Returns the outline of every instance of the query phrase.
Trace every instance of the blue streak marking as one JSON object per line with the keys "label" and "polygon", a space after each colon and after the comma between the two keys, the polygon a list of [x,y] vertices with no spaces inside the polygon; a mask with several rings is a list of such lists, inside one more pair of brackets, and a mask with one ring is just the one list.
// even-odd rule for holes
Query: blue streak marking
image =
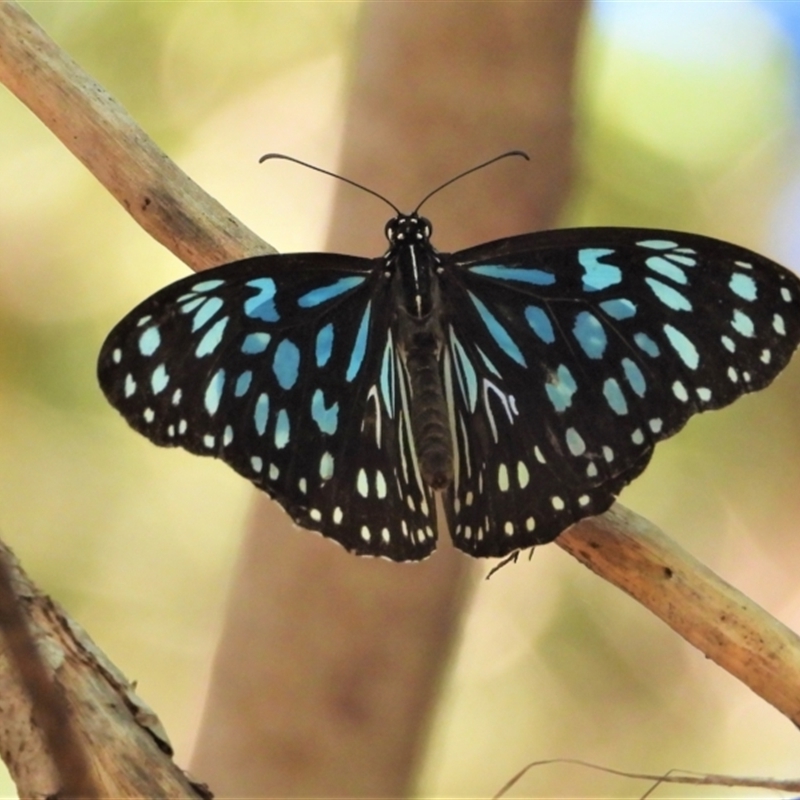
{"label": "blue streak marking", "polygon": [[626,415],[628,411],[627,403],[618,382],[613,378],[609,378],[604,382],[603,391],[604,395],[609,406],[617,415]]}
{"label": "blue streak marking", "polygon": [[631,301],[626,298],[616,298],[602,302],[598,305],[607,315],[617,320],[623,320],[635,316],[638,307]]}
{"label": "blue streak marking", "polygon": [[634,340],[638,347],[648,355],[654,358],[660,356],[660,349],[654,340],[646,334],[641,332],[634,335]]}
{"label": "blue streak marking", "polygon": [[607,336],[600,321],[591,313],[583,311],[577,315],[573,329],[573,334],[586,355],[592,359],[598,359],[602,357],[607,346]]}
{"label": "blue streak marking", "polygon": [[734,341],[726,335],[720,337],[723,345],[728,351],[732,353],[736,351],[736,345]]}
{"label": "blue streak marking", "polygon": [[299,375],[300,352],[298,347],[288,339],[284,339],[277,346],[274,356],[272,368],[279,385],[286,390],[291,389],[295,384]]}
{"label": "blue streak marking", "polygon": [[356,377],[365,357],[371,311],[371,300],[367,305],[361,320],[357,334],[351,357],[346,373],[346,379],[349,383]]}
{"label": "blue streak marking", "polygon": [[219,369],[211,379],[206,390],[204,400],[205,407],[210,416],[215,414],[219,406],[225,382],[225,369]]}
{"label": "blue streak marking", "polygon": [[686,285],[688,281],[686,274],[680,267],[672,263],[662,256],[652,256],[646,259],[646,264],[649,269],[679,284]]}
{"label": "blue streak marking", "polygon": [[198,307],[206,302],[208,298],[202,297],[197,297],[193,295],[188,295],[189,300],[181,305],[180,309],[183,313],[187,314],[193,311]]}
{"label": "blue streak marking", "polygon": [[740,310],[736,309],[733,314],[732,327],[743,336],[751,339],[754,335],[754,324],[752,319],[746,314]]}
{"label": "blue streak marking", "polygon": [[259,395],[256,404],[254,414],[254,422],[256,430],[259,435],[263,435],[266,429],[269,412],[269,398],[267,394],[263,393]]}
{"label": "blue streak marking", "polygon": [[318,287],[301,296],[297,301],[298,306],[305,308],[309,308],[317,306],[334,298],[354,288],[364,282],[366,276],[354,276],[341,278],[332,284],[322,287]]}
{"label": "blue streak marking", "polygon": [[757,287],[755,282],[751,276],[740,273],[734,273],[730,279],[729,286],[732,291],[744,300],[753,301],[757,298]]}
{"label": "blue streak marking", "polygon": [[491,372],[497,377],[502,379],[502,375],[494,364],[486,355],[481,348],[476,346],[477,351],[484,363],[487,368]]}
{"label": "blue streak marking", "polygon": [[552,344],[555,340],[555,334],[551,322],[547,313],[540,307],[531,305],[525,308],[525,318],[529,325],[537,336],[546,344]]}
{"label": "blue streak marking", "polygon": [[334,336],[333,323],[329,323],[320,329],[316,337],[315,352],[316,363],[318,367],[324,367],[329,360],[332,353],[332,347]]}
{"label": "blue streak marking", "polygon": [[644,397],[646,390],[646,381],[641,371],[635,362],[627,358],[623,358],[621,362],[627,381],[635,393],[640,397]]}
{"label": "blue streak marking", "polygon": [[511,358],[524,367],[528,366],[521,352],[511,337],[502,325],[491,313],[488,309],[472,292],[468,293],[482,320],[487,329],[501,349]]}
{"label": "blue streak marking", "polygon": [[578,261],[584,269],[583,282],[584,291],[599,291],[622,281],[622,272],[619,267],[600,262],[599,258],[612,254],[615,250],[603,248],[582,248],[578,254]]}
{"label": "blue streak marking", "polygon": [[318,389],[313,393],[311,408],[312,418],[316,423],[321,432],[325,434],[332,435],[336,432],[338,425],[338,414],[339,406],[338,402],[334,402],[330,407],[326,407],[324,395],[322,390]]}
{"label": "blue streak marking", "polygon": [[501,280],[528,283],[534,285],[553,285],[556,281],[556,275],[537,269],[527,269],[515,268],[498,265],[483,265],[469,268],[470,271],[476,274]]}
{"label": "blue streak marking", "polygon": [[290,438],[290,422],[289,417],[285,409],[281,409],[278,413],[276,423],[274,434],[274,444],[277,449],[284,449],[289,442]]}
{"label": "blue streak marking", "polygon": [[153,372],[151,379],[151,384],[154,394],[158,394],[165,389],[168,384],[169,380],[165,365],[161,363]]}
{"label": "blue streak marking", "polygon": [[193,285],[190,291],[197,292],[207,292],[222,286],[225,282],[219,279],[213,279],[211,280],[206,280]]}
{"label": "blue streak marking", "polygon": [[195,357],[202,357],[210,354],[218,347],[222,339],[223,334],[228,322],[229,318],[226,316],[217,321],[205,334],[198,345],[195,352]]}
{"label": "blue streak marking", "polygon": [[236,397],[242,397],[250,388],[253,373],[249,369],[239,375],[235,386],[234,393]]}
{"label": "blue streak marking", "polygon": [[194,333],[207,323],[223,306],[223,302],[220,298],[214,297],[209,298],[199,307],[194,316],[192,326],[192,332]]}
{"label": "blue streak marking", "polygon": [[255,332],[247,335],[244,340],[241,346],[241,352],[245,354],[252,355],[258,354],[265,351],[271,339],[271,334],[264,332]]}
{"label": "blue streak marking", "polygon": [[697,369],[699,362],[699,354],[694,344],[679,330],[669,324],[665,324],[663,327],[665,333],[671,345],[685,365],[693,370]]}
{"label": "blue streak marking", "polygon": [[677,247],[677,243],[670,241],[653,239],[655,240],[645,240],[637,242],[637,245],[651,249],[662,250],[670,249]]}
{"label": "blue streak marking", "polygon": [[139,338],[139,349],[141,354],[145,356],[151,356],[159,346],[161,342],[161,339],[159,331],[157,327],[151,327],[144,331]]}
{"label": "blue streak marking", "polygon": [[577,388],[575,381],[570,370],[563,364],[557,368],[555,375],[551,377],[545,385],[546,392],[551,403],[556,411],[562,412],[572,405],[572,398]]}
{"label": "blue streak marking", "polygon": [[458,340],[451,328],[451,339],[455,356],[454,362],[459,367],[456,371],[462,394],[466,399],[470,411],[474,412],[477,406],[478,392],[477,374],[475,369],[459,340]]}
{"label": "blue streak marking", "polygon": [[390,417],[393,418],[395,409],[395,368],[393,338],[390,332],[388,337],[382,360],[380,374],[380,389],[384,404]]}
{"label": "blue streak marking", "polygon": [[244,303],[244,311],[247,316],[269,322],[276,322],[280,318],[273,301],[276,293],[276,284],[272,278],[259,278],[246,282],[246,286],[258,289],[258,294],[248,298]]}
{"label": "blue streak marking", "polygon": [[665,254],[665,257],[670,260],[681,265],[691,267],[696,266],[697,262],[694,258],[688,256],[682,255],[675,253]]}
{"label": "blue streak marking", "polygon": [[658,280],[647,277],[645,281],[659,300],[666,306],[675,311],[692,311],[692,306],[688,299],[678,291]]}

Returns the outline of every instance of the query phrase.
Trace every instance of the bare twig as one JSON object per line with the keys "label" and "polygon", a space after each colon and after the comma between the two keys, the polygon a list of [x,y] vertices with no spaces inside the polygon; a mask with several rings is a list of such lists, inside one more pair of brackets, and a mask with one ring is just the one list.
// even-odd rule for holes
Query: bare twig
{"label": "bare twig", "polygon": [[707,656],[740,680],[795,723],[800,726],[800,637],[694,558],[647,520],[617,504],[605,515],[584,521],[561,534],[556,543],[594,572],[631,595]]}
{"label": "bare twig", "polygon": [[55,44],[21,7],[11,0],[0,0],[0,81],[28,106],[124,207],[145,230],[193,269],[199,270],[249,256],[275,251],[199,187],[165,155],[112,97]]}
{"label": "bare twig", "polygon": [[656,786],[651,788],[643,797],[649,796],[656,787],[663,783],[671,783],[689,785],[719,786],[768,789],[778,791],[800,791],[800,779],[786,779],[758,778],[712,774],[699,774],[681,770],[671,770],[663,775],[658,775],[623,771],[594,764],[577,759],[558,758],[531,762],[524,767],[507,782],[494,797],[494,800],[504,797],[507,793],[526,773],[535,768],[555,764],[566,764],[582,766],[609,774],[639,780],[653,781]]}

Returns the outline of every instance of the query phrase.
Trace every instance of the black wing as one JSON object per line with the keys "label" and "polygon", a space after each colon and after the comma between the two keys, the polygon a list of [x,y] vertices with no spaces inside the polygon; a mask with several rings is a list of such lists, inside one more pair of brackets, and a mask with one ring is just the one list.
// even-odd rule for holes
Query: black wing
{"label": "black wing", "polygon": [[743,248],[703,236],[657,230],[598,228],[551,231],[507,239],[445,256],[441,277],[448,318],[443,369],[456,453],[456,475],[445,505],[455,545],[474,556],[498,556],[551,540],[574,521],[607,510],[618,492],[644,469],[657,442],[678,432],[692,414],[725,406],[744,393],[766,387],[787,364],[800,339],[800,280],[778,264]]}
{"label": "black wing", "polygon": [[327,254],[294,254],[251,258],[185,278],[156,293],[123,319],[110,333],[99,356],[98,377],[104,393],[132,427],[160,446],[179,446],[199,455],[219,457],[279,502],[299,525],[331,537],[352,552],[401,560],[424,559],[435,546],[436,521],[434,499],[419,477],[406,412],[408,380],[389,331],[390,289],[382,262]]}

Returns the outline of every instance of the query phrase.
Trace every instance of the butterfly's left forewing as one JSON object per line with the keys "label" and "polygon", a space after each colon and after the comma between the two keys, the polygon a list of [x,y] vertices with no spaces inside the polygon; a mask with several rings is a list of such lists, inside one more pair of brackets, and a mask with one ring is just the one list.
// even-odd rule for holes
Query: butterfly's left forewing
{"label": "butterfly's left forewing", "polygon": [[552,231],[494,242],[445,257],[441,277],[448,321],[443,368],[457,468],[448,504],[450,530],[458,547],[476,556],[500,555],[551,540],[574,521],[607,509],[621,489],[645,468],[656,442],[677,432],[693,413],[727,405],[740,395],[766,386],[788,362],[800,339],[800,281],[782,267],[743,248],[701,236],[653,230],[603,228]]}
{"label": "butterfly's left forewing", "polygon": [[435,509],[429,492],[416,474],[407,420],[408,381],[388,328],[390,293],[381,262],[326,254],[253,257],[186,278],[156,293],[127,316],[110,333],[99,356],[98,375],[103,392],[132,426],[160,446],[180,446],[197,454],[219,457],[281,503],[298,524],[336,539],[350,551],[402,560],[427,557],[435,545]]}

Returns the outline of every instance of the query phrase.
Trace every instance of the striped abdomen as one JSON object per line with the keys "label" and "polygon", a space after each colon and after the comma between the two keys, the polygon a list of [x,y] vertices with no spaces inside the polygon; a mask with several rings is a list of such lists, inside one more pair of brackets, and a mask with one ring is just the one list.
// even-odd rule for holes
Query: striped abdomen
{"label": "striped abdomen", "polygon": [[413,338],[413,343],[406,353],[406,365],[411,385],[410,418],[412,432],[423,481],[433,489],[443,489],[449,485],[453,477],[453,452],[448,420],[447,408],[443,392],[438,355],[438,343],[431,333],[418,333]]}

